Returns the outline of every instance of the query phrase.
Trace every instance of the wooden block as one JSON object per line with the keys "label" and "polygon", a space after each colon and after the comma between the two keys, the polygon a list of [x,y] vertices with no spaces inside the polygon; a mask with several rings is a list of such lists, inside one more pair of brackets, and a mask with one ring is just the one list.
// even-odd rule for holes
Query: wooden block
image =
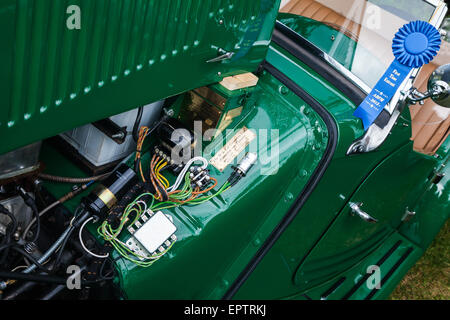
{"label": "wooden block", "polygon": [[259,78],[257,77],[252,73],[244,73],[246,74],[242,74],[234,76],[224,78],[222,82],[220,82],[221,85],[227,89],[231,91],[232,91],[249,87],[252,87],[257,85]]}

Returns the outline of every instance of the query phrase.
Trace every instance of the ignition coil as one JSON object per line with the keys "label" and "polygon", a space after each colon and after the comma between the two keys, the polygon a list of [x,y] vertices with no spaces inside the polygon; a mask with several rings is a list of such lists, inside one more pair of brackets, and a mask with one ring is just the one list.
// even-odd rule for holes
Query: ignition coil
{"label": "ignition coil", "polygon": [[89,212],[101,218],[105,218],[107,213],[118,201],[121,198],[138,182],[138,178],[135,172],[125,164],[122,164],[106,179],[86,197],[82,200],[85,207]]}

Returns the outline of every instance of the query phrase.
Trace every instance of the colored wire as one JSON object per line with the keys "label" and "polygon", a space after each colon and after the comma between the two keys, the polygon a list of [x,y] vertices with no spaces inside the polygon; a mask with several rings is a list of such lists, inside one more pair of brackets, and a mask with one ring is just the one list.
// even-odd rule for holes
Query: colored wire
{"label": "colored wire", "polygon": [[189,169],[195,162],[199,161],[203,162],[202,167],[202,169],[206,169],[208,165],[208,162],[205,158],[201,157],[194,157],[186,163],[185,167],[182,170],[178,176],[175,182],[167,191],[171,192],[177,190],[181,184],[185,176]]}
{"label": "colored wire", "polygon": [[132,250],[129,246],[118,238],[125,225],[130,221],[129,217],[132,213],[136,213],[136,216],[132,224],[139,219],[143,212],[147,211],[148,205],[140,199],[146,195],[151,195],[152,197],[152,202],[150,207],[154,207],[154,197],[152,194],[142,194],[126,207],[122,215],[118,229],[114,229],[105,221],[98,229],[98,233],[102,236],[104,240],[110,242],[116,251],[124,258],[142,267],[148,267],[158,260],[172,248],[173,244],[164,251],[163,252],[146,257],[139,255]]}
{"label": "colored wire", "polygon": [[84,243],[82,236],[83,230],[87,223],[95,219],[93,218],[95,217],[91,217],[85,221],[82,225],[79,230],[79,237],[80,243],[83,249],[90,255],[97,258],[104,259],[108,258],[109,257],[109,253],[105,255],[99,255],[94,253],[88,249]]}
{"label": "colored wire", "polygon": [[157,195],[156,199],[161,201],[166,200],[167,200],[169,196],[167,191],[163,183],[159,180],[155,171],[156,162],[157,164],[160,158],[155,155],[154,155],[151,161],[150,166],[150,176],[152,184],[156,191]]}
{"label": "colored wire", "polygon": [[166,166],[167,166],[167,162],[162,159],[156,166],[155,170],[156,178],[162,183],[166,190],[167,189],[169,188],[169,184],[168,180],[159,172]]}
{"label": "colored wire", "polygon": [[139,131],[139,135],[136,149],[135,162],[135,170],[140,172],[141,177],[143,182],[146,182],[146,180],[143,172],[141,160],[141,154],[144,142],[149,132],[149,128],[144,126],[142,127],[141,127]]}

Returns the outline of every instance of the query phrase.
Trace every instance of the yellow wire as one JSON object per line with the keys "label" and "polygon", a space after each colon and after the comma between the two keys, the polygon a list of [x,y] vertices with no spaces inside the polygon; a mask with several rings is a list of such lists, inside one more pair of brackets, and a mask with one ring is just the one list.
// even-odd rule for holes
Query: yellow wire
{"label": "yellow wire", "polygon": [[162,160],[156,165],[155,172],[157,178],[163,185],[166,189],[169,188],[169,183],[168,181],[159,171],[167,165],[167,164],[168,163],[163,160]]}
{"label": "yellow wire", "polygon": [[163,159],[159,161],[155,167],[155,172],[156,172],[162,168],[160,168],[164,163],[164,159]]}
{"label": "yellow wire", "polygon": [[166,166],[165,164],[163,167],[158,170],[158,179],[161,181],[166,189],[169,188],[169,183],[168,181],[159,171],[160,170]]}
{"label": "yellow wire", "polygon": [[159,179],[163,184],[166,190],[167,189],[169,188],[169,184],[168,180],[163,176],[161,175],[160,174]]}

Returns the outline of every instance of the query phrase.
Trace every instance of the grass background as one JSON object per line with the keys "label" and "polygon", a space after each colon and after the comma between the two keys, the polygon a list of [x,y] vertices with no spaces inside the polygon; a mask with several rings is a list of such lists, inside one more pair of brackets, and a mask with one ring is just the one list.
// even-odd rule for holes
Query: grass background
{"label": "grass background", "polygon": [[444,226],[432,244],[415,266],[410,270],[391,295],[390,299],[395,300],[450,300],[450,219]]}

